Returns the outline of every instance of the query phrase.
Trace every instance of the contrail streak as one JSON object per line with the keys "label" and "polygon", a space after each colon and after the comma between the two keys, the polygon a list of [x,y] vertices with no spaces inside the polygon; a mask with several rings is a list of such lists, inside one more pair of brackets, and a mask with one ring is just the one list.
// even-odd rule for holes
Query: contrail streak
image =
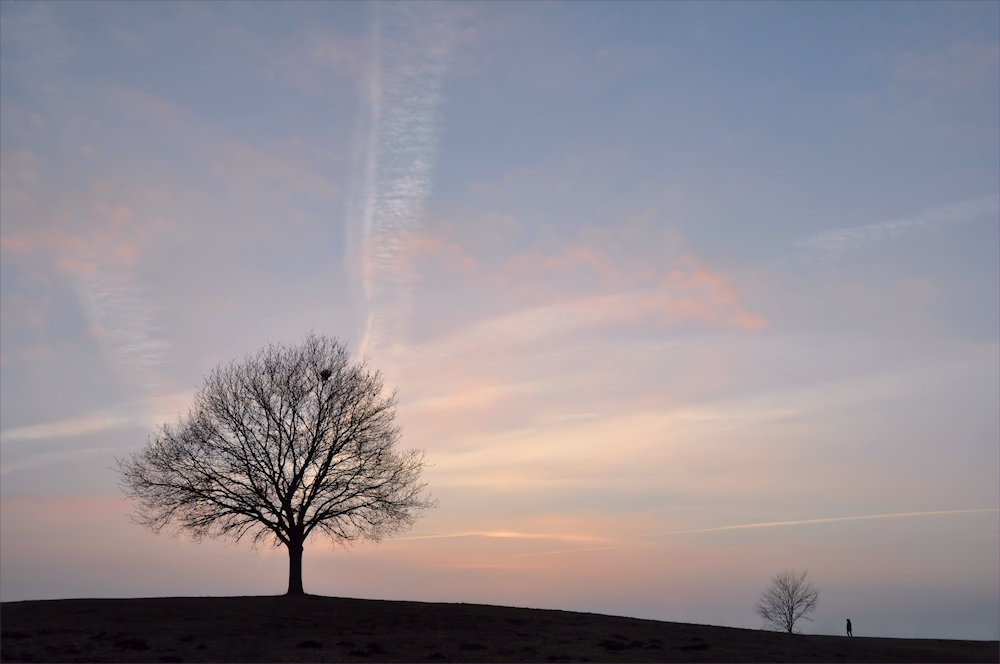
{"label": "contrail streak", "polygon": [[769,522],[725,526],[701,529],[684,530],[659,533],[647,533],[638,535],[643,537],[699,533],[746,529],[825,523],[877,519],[956,514],[987,513],[995,513],[1000,512],[999,508],[987,508],[981,509],[951,510],[914,512],[850,516],[801,520]]}
{"label": "contrail streak", "polygon": [[157,374],[169,345],[156,337],[154,322],[158,310],[138,288],[126,285],[123,271],[109,274],[107,270],[98,270],[94,277],[77,279],[78,296],[91,323],[101,331],[97,338],[100,346],[115,367],[123,371],[127,380],[136,381],[144,390],[155,390],[159,384]]}
{"label": "contrail streak", "polygon": [[452,34],[447,5],[436,3],[374,3],[372,27],[373,64],[359,118],[355,176],[348,205],[346,225],[348,260],[365,327],[358,350],[360,356],[386,342],[400,341],[412,303],[413,274],[406,255],[406,239],[419,228],[420,209],[429,194],[438,134],[438,105]]}
{"label": "contrail streak", "polygon": [[913,217],[855,227],[832,229],[797,243],[800,247],[816,251],[827,260],[832,260],[849,250],[858,248],[866,244],[889,240],[916,229],[969,221],[978,218],[995,214],[1000,206],[1000,194],[990,195],[928,210]]}
{"label": "contrail streak", "polygon": [[[103,332],[98,341],[109,362],[128,381],[138,383],[143,389],[152,390],[158,385],[157,373],[168,345],[156,337],[154,322],[158,310],[140,288],[135,287],[126,268],[109,268],[97,267],[109,263],[107,254],[99,253],[74,257],[95,265],[95,273],[88,276],[76,275],[75,282],[79,299],[91,324]],[[4,45],[3,72],[18,77],[23,77],[34,85],[49,86],[66,76],[64,66],[73,59],[75,52],[72,35],[61,27],[49,2],[5,3],[0,10],[0,40]],[[94,245],[92,237],[86,244]]]}

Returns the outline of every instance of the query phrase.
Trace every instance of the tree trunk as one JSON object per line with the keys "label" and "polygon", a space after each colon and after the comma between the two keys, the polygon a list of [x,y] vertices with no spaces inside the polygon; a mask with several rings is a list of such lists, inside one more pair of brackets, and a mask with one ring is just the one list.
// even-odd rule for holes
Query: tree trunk
{"label": "tree trunk", "polygon": [[302,567],[303,543],[298,541],[293,540],[287,544],[289,555],[289,577],[287,595],[304,595],[302,579]]}

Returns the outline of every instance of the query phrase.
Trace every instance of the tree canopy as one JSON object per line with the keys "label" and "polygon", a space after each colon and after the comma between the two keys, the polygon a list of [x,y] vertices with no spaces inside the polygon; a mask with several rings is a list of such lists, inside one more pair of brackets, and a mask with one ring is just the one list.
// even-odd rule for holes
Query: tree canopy
{"label": "tree canopy", "polygon": [[385,394],[382,376],[362,363],[352,363],[348,352],[338,340],[310,333],[299,346],[269,345],[256,353],[216,368],[196,393],[190,411],[174,425],[161,425],[142,450],[119,462],[122,489],[135,504],[134,521],[158,533],[167,525],[196,539],[225,537],[286,545],[290,558],[288,594],[303,594],[301,564],[304,541],[318,533],[342,545],[360,539],[378,540],[409,528],[424,511],[434,505],[419,478],[425,464],[422,451],[396,449],[402,431],[395,421],[395,393]]}
{"label": "tree canopy", "polygon": [[771,583],[758,600],[754,610],[764,619],[766,625],[790,634],[794,632],[796,624],[802,619],[811,620],[808,616],[818,605],[818,590],[810,583],[806,582],[807,571],[800,573],[785,571],[772,577]]}

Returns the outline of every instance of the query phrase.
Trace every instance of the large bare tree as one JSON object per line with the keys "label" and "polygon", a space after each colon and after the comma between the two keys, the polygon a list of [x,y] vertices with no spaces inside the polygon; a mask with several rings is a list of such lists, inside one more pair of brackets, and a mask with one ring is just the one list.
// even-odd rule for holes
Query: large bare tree
{"label": "large bare tree", "polygon": [[818,603],[818,590],[810,583],[806,582],[807,570],[800,574],[792,571],[784,571],[772,577],[771,583],[758,600],[754,610],[765,620],[766,626],[792,634],[796,624],[801,619],[812,620],[806,616],[815,609]]}
{"label": "large bare tree", "polygon": [[205,537],[230,537],[287,546],[289,557],[288,595],[303,595],[302,560],[304,542],[318,532],[342,544],[362,538],[374,541],[409,528],[423,511],[434,506],[419,479],[424,463],[422,452],[396,450],[401,430],[395,423],[395,394],[384,395],[382,377],[361,363],[351,363],[349,353],[337,339],[310,334],[297,346],[271,345],[244,359],[216,367],[196,394],[190,411],[173,426],[162,424],[144,449],[119,462],[122,489],[135,503],[134,521],[157,533],[168,525],[199,540]]}

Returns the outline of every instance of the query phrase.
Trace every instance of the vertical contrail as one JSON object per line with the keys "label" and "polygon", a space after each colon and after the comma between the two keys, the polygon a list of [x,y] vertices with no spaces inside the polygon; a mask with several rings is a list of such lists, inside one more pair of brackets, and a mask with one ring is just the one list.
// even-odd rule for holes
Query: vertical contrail
{"label": "vertical contrail", "polygon": [[429,194],[438,133],[438,109],[452,33],[449,7],[443,3],[393,3],[373,3],[372,32],[372,63],[359,117],[355,170],[346,222],[348,260],[365,328],[358,349],[359,357],[385,344],[401,342],[412,303],[413,274],[406,255],[406,239],[419,228],[420,209]]}
{"label": "vertical contrail", "polygon": [[[137,286],[130,266],[120,264],[94,236],[83,235],[74,245],[89,247],[71,255],[77,262],[89,265],[90,270],[72,272],[78,298],[91,326],[97,331],[96,339],[110,366],[132,387],[137,385],[149,392],[159,385],[158,372],[168,345],[158,338],[155,323],[159,310],[142,288]],[[0,67],[6,76],[25,79],[39,89],[64,89],[70,79],[65,69],[78,50],[72,33],[59,25],[66,19],[53,4],[44,2],[4,3],[0,11],[0,49],[4,55]],[[40,111],[57,123],[62,117],[57,96],[52,96],[50,110],[42,96]],[[71,226],[60,230],[70,232]],[[86,226],[83,219],[75,220]]]}
{"label": "vertical contrail", "polygon": [[158,309],[139,288],[127,285],[125,277],[122,273],[98,268],[90,278],[77,278],[78,297],[91,324],[96,328],[98,343],[107,360],[118,370],[122,372],[122,377],[148,392],[155,392],[160,385],[158,373],[169,345],[157,337],[154,321],[158,315]]}

